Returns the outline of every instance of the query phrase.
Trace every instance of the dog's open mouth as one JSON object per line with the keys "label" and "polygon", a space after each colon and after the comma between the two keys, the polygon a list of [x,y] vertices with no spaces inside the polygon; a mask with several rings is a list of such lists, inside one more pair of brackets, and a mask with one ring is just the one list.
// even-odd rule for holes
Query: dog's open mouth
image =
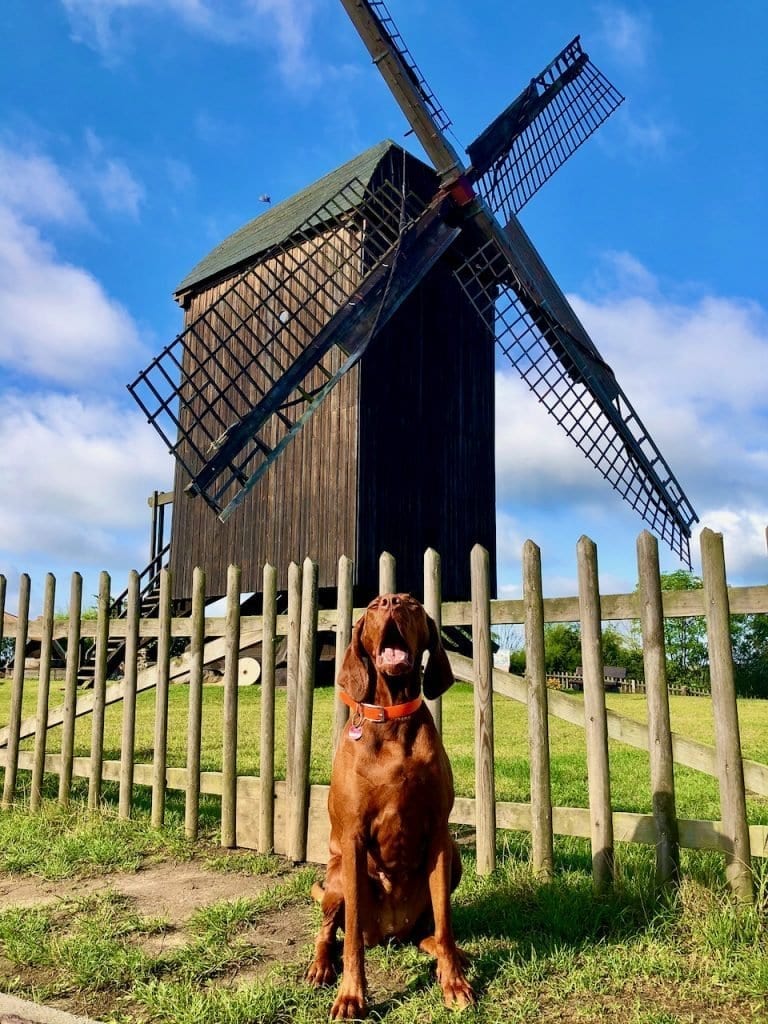
{"label": "dog's open mouth", "polygon": [[380,649],[376,659],[377,668],[386,674],[393,675],[403,674],[410,671],[413,666],[413,658],[402,636],[394,623],[390,623],[385,630]]}

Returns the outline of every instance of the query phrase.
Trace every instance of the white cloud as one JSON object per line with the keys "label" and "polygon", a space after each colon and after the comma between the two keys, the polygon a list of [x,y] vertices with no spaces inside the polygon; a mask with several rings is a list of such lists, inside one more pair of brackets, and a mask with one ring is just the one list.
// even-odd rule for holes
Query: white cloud
{"label": "white cloud", "polygon": [[[68,564],[73,568],[97,565],[143,568],[149,531],[146,498],[155,489],[167,486],[171,475],[170,458],[141,415],[104,401],[89,402],[77,396],[40,393],[3,395],[4,416],[0,420],[0,478],[18,483],[8,489],[0,510],[0,548],[25,570],[31,560],[38,564],[49,558],[50,566]],[[140,549],[130,531],[137,528],[142,532]]]}
{"label": "white cloud", "polygon": [[108,159],[103,167],[94,172],[93,178],[95,186],[107,211],[126,214],[134,219],[138,219],[140,208],[145,198],[145,189],[137,180],[123,161],[115,159]]}
{"label": "white cloud", "polygon": [[138,332],[128,312],[106,294],[100,283],[87,270],[61,261],[51,244],[46,242],[35,227],[24,223],[9,209],[0,207],[0,363],[25,373],[35,374],[44,379],[70,384],[79,381],[91,381],[101,371],[128,361],[135,362],[139,348]]}
{"label": "white cloud", "polygon": [[69,16],[75,38],[99,51],[108,59],[114,59],[126,45],[125,35],[130,16],[171,16],[191,31],[226,45],[255,45],[273,50],[277,54],[280,71],[287,81],[298,80],[305,82],[315,74],[307,52],[308,36],[317,0],[219,0],[215,3],[211,0],[61,0]]}
{"label": "white cloud", "polygon": [[597,8],[599,23],[599,37],[623,65],[639,68],[644,66],[647,60],[652,37],[652,29],[649,16],[644,12],[630,11],[626,8],[615,4],[600,4]]}
{"label": "white cloud", "polygon": [[87,215],[79,197],[52,160],[45,155],[22,153],[9,146],[0,144],[0,205],[15,211],[18,215],[36,223],[51,222],[66,224],[80,224],[87,222]]}
{"label": "white cloud", "polygon": [[768,501],[759,506],[747,509],[735,507],[707,508],[702,515],[702,524],[696,531],[692,547],[697,564],[700,565],[699,535],[704,526],[722,534],[726,567],[728,576],[761,583],[765,581],[768,550],[766,531],[768,527]]}

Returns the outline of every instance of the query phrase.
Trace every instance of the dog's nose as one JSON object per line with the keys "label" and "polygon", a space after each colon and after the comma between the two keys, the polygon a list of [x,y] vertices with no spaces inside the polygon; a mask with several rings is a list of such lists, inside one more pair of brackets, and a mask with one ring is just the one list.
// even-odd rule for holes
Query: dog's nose
{"label": "dog's nose", "polygon": [[383,595],[380,599],[380,607],[386,610],[399,607],[402,603],[401,595],[393,594],[388,595]]}

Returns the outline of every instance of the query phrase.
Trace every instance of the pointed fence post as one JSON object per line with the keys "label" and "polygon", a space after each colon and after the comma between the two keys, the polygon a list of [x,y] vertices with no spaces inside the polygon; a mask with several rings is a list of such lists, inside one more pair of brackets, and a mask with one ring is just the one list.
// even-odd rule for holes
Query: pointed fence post
{"label": "pointed fence post", "polygon": [[80,654],[81,607],[82,599],[82,575],[75,571],[71,578],[66,659],[64,705],[62,727],[58,803],[64,806],[69,804],[73,767],[75,712]]}
{"label": "pointed fence post", "polygon": [[225,658],[223,684],[224,692],[222,752],[221,844],[222,848],[233,848],[236,844],[237,759],[238,669],[239,671],[241,571],[238,566],[230,565],[228,569],[225,626]]}
{"label": "pointed fence post", "polygon": [[532,862],[534,873],[543,881],[550,881],[554,874],[553,834],[547,682],[545,663],[544,619],[540,548],[532,541],[527,539],[523,548],[523,597],[525,613],[525,651],[528,692],[528,715],[531,803],[532,849]]}
{"label": "pointed fence post", "polygon": [[[336,644],[335,659],[335,682],[337,687],[345,653],[351,639],[352,631],[353,601],[353,563],[347,556],[341,555],[338,567]],[[348,707],[336,696],[334,703],[333,744],[334,755],[348,719]]]}
{"label": "pointed fence post", "polygon": [[95,810],[100,805],[103,762],[105,702],[110,616],[110,594],[111,582],[109,573],[102,571],[100,575],[98,601],[93,688],[93,705],[91,727],[91,747],[89,773],[88,804],[89,809]]}
{"label": "pointed fence post", "polygon": [[130,819],[132,812],[135,748],[136,698],[137,688],[140,615],[140,579],[137,570],[130,570],[128,577],[126,608],[126,633],[123,687],[119,795],[118,814],[121,819]]}
{"label": "pointed fence post", "polygon": [[168,714],[172,601],[171,575],[169,569],[162,569],[160,575],[159,608],[157,651],[157,677],[155,697],[155,721],[152,784],[151,813],[151,823],[153,827],[159,827],[164,823],[166,792]]}
{"label": "pointed fence post", "polygon": [[390,552],[384,552],[380,555],[379,562],[379,594],[396,593],[396,559]]}
{"label": "pointed fence post", "polygon": [[293,780],[289,818],[289,830],[287,846],[287,857],[295,862],[302,861],[306,858],[308,815],[309,779],[312,719],[315,678],[316,646],[318,614],[318,565],[306,557],[303,566],[299,664],[296,709],[296,722],[292,776]]}
{"label": "pointed fence post", "polygon": [[[434,621],[437,628],[438,636],[440,636],[442,625],[441,561],[439,553],[430,547],[424,553],[424,607]],[[442,696],[432,700],[426,700],[436,726],[438,733],[442,733]]]}
{"label": "pointed fence post", "polygon": [[42,635],[36,718],[36,724],[32,775],[30,791],[30,811],[37,811],[41,807],[47,742],[47,727],[52,651],[52,641],[55,610],[55,577],[49,572],[46,577],[42,618]]}
{"label": "pointed fence post", "polygon": [[722,822],[726,838],[726,877],[732,892],[740,902],[751,902],[754,898],[749,829],[747,820],[744,779],[730,629],[730,612],[725,569],[722,535],[705,528],[700,537],[711,686]]}
{"label": "pointed fence post", "polygon": [[9,722],[9,732],[6,752],[5,773],[2,801],[2,806],[5,810],[12,805],[15,797],[20,739],[20,732],[25,672],[26,647],[29,621],[30,587],[30,576],[24,572],[20,578],[18,615],[17,619],[14,664]]}
{"label": "pointed fence post", "polygon": [[296,562],[290,562],[288,570],[287,616],[288,620],[287,635],[286,698],[286,767],[285,771],[286,787],[290,807],[293,782],[293,759],[296,711],[296,696],[298,685],[298,675],[302,590],[302,569]]}
{"label": "pointed fence post", "polygon": [[642,636],[644,670],[648,711],[648,734],[653,813],[656,833],[656,881],[659,886],[670,889],[679,883],[679,852],[674,780],[674,769],[666,663],[662,596],[657,539],[645,530],[637,539],[637,553],[639,588],[638,598]]}
{"label": "pointed fence post", "polygon": [[275,567],[266,563],[263,570],[262,645],[261,676],[260,762],[259,766],[260,782],[260,810],[258,848],[260,853],[271,853],[274,849],[274,774],[275,710],[275,656],[277,573]]}
{"label": "pointed fence post", "polygon": [[471,550],[472,633],[474,680],[475,738],[475,785],[477,872],[482,875],[491,873],[495,867],[496,819],[494,757],[494,740],[491,637],[490,632],[490,579],[488,551],[478,544]]}
{"label": "pointed fence post", "polygon": [[205,608],[206,574],[199,566],[193,569],[190,650],[190,666],[188,706],[186,764],[187,768],[185,802],[185,834],[188,839],[196,839],[198,835],[199,819],[203,686],[205,629]]}
{"label": "pointed fence post", "polygon": [[578,579],[584,695],[585,730],[591,827],[591,840],[594,889],[598,893],[603,893],[611,886],[614,876],[614,840],[610,785],[606,707],[605,701],[604,670],[601,645],[601,614],[596,545],[588,538],[582,535],[577,546]]}

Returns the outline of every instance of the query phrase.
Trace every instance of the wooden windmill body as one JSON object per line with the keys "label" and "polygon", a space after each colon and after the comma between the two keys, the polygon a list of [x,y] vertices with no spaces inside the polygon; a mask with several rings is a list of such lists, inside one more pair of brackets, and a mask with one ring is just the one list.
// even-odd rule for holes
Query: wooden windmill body
{"label": "wooden windmill body", "polygon": [[[182,599],[191,593],[193,566],[205,566],[209,595],[225,594],[228,564],[241,565],[243,590],[259,591],[264,562],[277,566],[279,589],[285,589],[288,563],[308,556],[318,562],[320,587],[334,587],[339,556],[345,554],[354,560],[354,582],[362,596],[376,592],[379,554],[386,549],[397,557],[398,586],[419,591],[422,583],[424,551],[431,546],[441,553],[445,596],[453,600],[468,594],[470,547],[479,542],[495,553],[494,414],[494,344],[474,308],[446,265],[436,265],[384,326],[357,365],[346,374],[281,457],[248,494],[237,514],[222,523],[206,504],[183,493],[188,480],[180,464],[176,469],[170,560],[176,597]],[[246,305],[255,290],[278,321],[290,298],[270,291],[268,281],[279,279],[286,256],[312,245],[314,263],[321,259],[325,244],[331,261],[338,247],[365,249],[365,224],[318,224],[314,238],[293,240],[292,233],[348,181],[361,181],[375,191],[384,183],[429,200],[438,184],[433,170],[391,142],[382,142],[252,222],[223,242],[187,275],[175,294],[185,310],[185,328],[196,322],[247,273],[235,292]],[[243,310],[233,296],[221,314],[235,332]],[[230,363],[244,355],[235,341],[217,357]],[[237,413],[244,414],[254,397],[245,384]],[[303,317],[308,335],[312,329],[312,309]],[[242,339],[243,348],[259,343],[251,336]],[[269,256],[276,243],[281,245],[279,257]]]}

